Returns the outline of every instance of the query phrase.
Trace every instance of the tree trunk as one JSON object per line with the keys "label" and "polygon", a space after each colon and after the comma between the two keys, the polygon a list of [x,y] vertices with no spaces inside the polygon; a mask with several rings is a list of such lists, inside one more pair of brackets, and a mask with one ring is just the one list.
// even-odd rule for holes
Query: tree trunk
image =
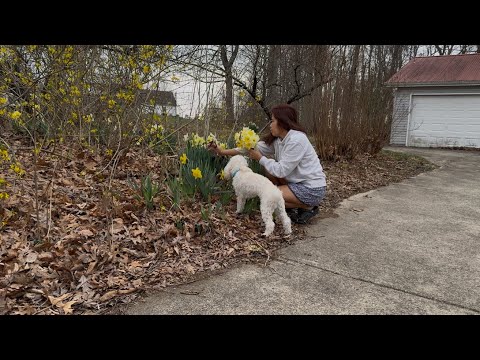
{"label": "tree trunk", "polygon": [[221,53],[222,64],[224,68],[225,72],[225,79],[226,91],[225,98],[227,117],[228,120],[233,121],[235,120],[234,114],[233,91],[233,85],[232,68],[240,45],[234,45],[230,59],[228,59],[227,54],[227,50],[226,45],[220,45]]}

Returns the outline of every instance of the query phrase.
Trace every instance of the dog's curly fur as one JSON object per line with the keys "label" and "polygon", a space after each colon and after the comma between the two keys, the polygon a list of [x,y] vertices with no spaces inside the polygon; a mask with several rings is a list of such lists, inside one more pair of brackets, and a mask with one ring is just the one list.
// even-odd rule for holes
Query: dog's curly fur
{"label": "dog's curly fur", "polygon": [[244,208],[247,199],[253,198],[257,196],[260,198],[260,209],[263,221],[265,225],[265,232],[261,235],[268,236],[274,231],[273,213],[275,212],[282,222],[285,235],[291,234],[291,221],[285,210],[285,202],[283,198],[282,193],[269,179],[252,171],[248,166],[246,158],[240,155],[234,155],[224,168],[224,178],[228,180],[233,177],[232,182],[237,198],[237,214],[242,212]]}

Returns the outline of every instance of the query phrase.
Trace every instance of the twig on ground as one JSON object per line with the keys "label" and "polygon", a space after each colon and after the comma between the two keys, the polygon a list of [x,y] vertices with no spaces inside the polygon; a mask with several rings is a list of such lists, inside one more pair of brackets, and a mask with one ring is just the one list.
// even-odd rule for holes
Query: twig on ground
{"label": "twig on ground", "polygon": [[255,240],[253,241],[265,251],[267,255],[267,259],[264,265],[266,267],[268,262],[270,258],[270,254],[268,250],[263,247],[260,243]]}

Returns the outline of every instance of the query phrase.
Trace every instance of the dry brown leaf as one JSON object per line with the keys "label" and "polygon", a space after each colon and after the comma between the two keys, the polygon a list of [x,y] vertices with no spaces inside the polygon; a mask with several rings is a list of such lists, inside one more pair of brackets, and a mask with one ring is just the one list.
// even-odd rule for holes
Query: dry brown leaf
{"label": "dry brown leaf", "polygon": [[52,305],[56,305],[62,301],[63,300],[72,295],[73,294],[68,293],[64,293],[66,294],[60,296],[56,298],[53,296],[48,296],[48,298],[50,301]]}
{"label": "dry brown leaf", "polygon": [[136,245],[142,242],[144,240],[139,237],[136,237],[131,239],[134,244]]}
{"label": "dry brown leaf", "polygon": [[60,180],[63,185],[69,186],[69,187],[74,185],[73,182],[72,183],[69,179],[65,178],[63,178]]}
{"label": "dry brown leaf", "polygon": [[10,279],[11,283],[15,283],[23,285],[26,285],[31,283],[35,280],[34,279],[31,272],[30,273],[27,269],[14,273]]}
{"label": "dry brown leaf", "polygon": [[78,232],[78,234],[82,236],[89,237],[94,236],[94,234],[91,230],[87,229],[83,229]]}
{"label": "dry brown leaf", "polygon": [[111,291],[110,291],[101,296],[99,300],[102,302],[106,301],[114,297],[118,294],[118,290],[113,290]]}
{"label": "dry brown leaf", "polygon": [[62,308],[65,314],[71,314],[73,311],[74,310],[70,307],[77,302],[76,301],[72,300],[74,301],[70,301],[64,304],[63,304]]}
{"label": "dry brown leaf", "polygon": [[53,261],[54,257],[52,253],[50,252],[43,252],[38,255],[38,260],[42,262],[49,262]]}
{"label": "dry brown leaf", "polygon": [[111,233],[112,235],[115,234],[125,231],[125,228],[123,224],[115,223],[114,223],[111,228]]}
{"label": "dry brown leaf", "polygon": [[139,235],[145,234],[145,228],[142,226],[138,226],[138,229],[132,230],[131,232],[132,236],[137,237]]}
{"label": "dry brown leaf", "polygon": [[195,273],[195,268],[190,264],[186,264],[186,266],[185,267],[188,273],[193,274]]}
{"label": "dry brown leaf", "polygon": [[86,272],[86,274],[91,274],[94,268],[97,263],[95,260],[94,262],[92,262],[90,263]]}
{"label": "dry brown leaf", "polygon": [[94,170],[96,166],[97,165],[95,161],[87,161],[86,163],[85,161],[85,165],[84,163],[86,169],[90,171]]}
{"label": "dry brown leaf", "polygon": [[133,292],[137,290],[136,288],[132,288],[128,289],[120,290],[117,292],[120,294],[128,294]]}
{"label": "dry brown leaf", "polygon": [[138,223],[140,221],[138,217],[132,212],[131,211],[130,216],[136,220]]}
{"label": "dry brown leaf", "polygon": [[32,315],[36,312],[34,307],[30,305],[28,305],[24,307],[19,307],[19,309],[13,312],[13,314],[20,315]]}
{"label": "dry brown leaf", "polygon": [[75,228],[76,228],[80,225],[76,222],[70,222],[72,223],[68,223],[66,226],[66,229]]}
{"label": "dry brown leaf", "polygon": [[133,261],[129,263],[129,267],[133,268],[142,267],[142,263],[139,261]]}
{"label": "dry brown leaf", "polygon": [[16,258],[18,256],[18,252],[17,251],[12,249],[8,249],[7,254],[5,255],[3,255],[2,262],[6,262],[11,260],[12,259]]}
{"label": "dry brown leaf", "polygon": [[36,261],[38,256],[39,255],[35,252],[29,252],[25,258],[25,262],[28,263],[32,263]]}

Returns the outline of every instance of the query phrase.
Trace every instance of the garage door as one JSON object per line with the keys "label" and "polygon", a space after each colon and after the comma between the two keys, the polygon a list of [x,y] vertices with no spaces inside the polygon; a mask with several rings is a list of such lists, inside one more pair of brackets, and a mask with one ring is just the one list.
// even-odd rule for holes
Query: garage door
{"label": "garage door", "polygon": [[408,141],[407,146],[432,147],[473,147],[480,148],[480,95],[450,95],[424,96],[414,95],[412,99],[412,110],[409,124]]}

